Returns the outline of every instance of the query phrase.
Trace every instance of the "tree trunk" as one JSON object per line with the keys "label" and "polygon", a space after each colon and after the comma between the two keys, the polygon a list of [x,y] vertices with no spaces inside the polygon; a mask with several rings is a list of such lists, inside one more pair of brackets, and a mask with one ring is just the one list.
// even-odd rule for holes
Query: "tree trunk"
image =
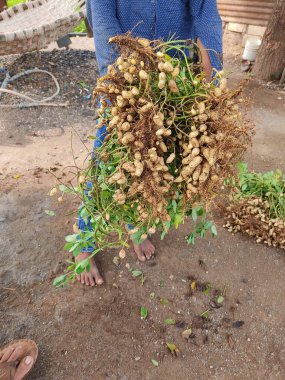
{"label": "tree trunk", "polygon": [[4,10],[4,6],[6,6],[6,0],[0,0],[0,12],[2,12]]}
{"label": "tree trunk", "polygon": [[254,68],[254,74],[259,78],[265,80],[279,80],[285,66],[285,0],[276,0],[276,3],[263,38],[262,44],[259,50],[256,62]]}

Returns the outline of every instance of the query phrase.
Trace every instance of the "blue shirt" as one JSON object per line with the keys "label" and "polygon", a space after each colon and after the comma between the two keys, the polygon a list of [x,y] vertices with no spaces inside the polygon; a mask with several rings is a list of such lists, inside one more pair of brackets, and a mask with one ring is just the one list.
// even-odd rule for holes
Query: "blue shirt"
{"label": "blue shirt", "polygon": [[212,66],[217,69],[221,69],[222,43],[222,22],[218,12],[216,0],[87,0],[87,15],[89,23],[93,30],[96,50],[96,54],[100,75],[105,75],[108,65],[114,62],[116,55],[113,47],[108,42],[109,38],[114,35],[121,34],[132,31],[132,35],[147,38],[151,40],[163,38],[165,40],[174,35],[176,39],[195,39],[199,38],[209,53]]}

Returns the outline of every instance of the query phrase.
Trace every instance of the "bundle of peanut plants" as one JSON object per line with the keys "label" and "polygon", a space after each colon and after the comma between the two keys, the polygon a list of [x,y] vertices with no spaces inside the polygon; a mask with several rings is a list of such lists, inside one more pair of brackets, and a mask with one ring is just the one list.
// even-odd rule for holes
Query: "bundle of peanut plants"
{"label": "bundle of peanut plants", "polygon": [[[195,46],[188,41],[151,41],[126,34],[112,38],[110,42],[118,47],[119,55],[115,63],[108,67],[108,73],[98,80],[94,93],[95,105],[100,99],[101,106],[97,110],[99,127],[107,124],[107,132],[102,146],[92,155],[88,168],[78,173],[78,186],[73,189],[62,186],[62,190],[72,191],[79,195],[83,202],[80,213],[90,228],[67,237],[66,249],[76,256],[87,246],[95,248],[90,258],[103,249],[115,247],[119,249],[127,247],[130,238],[136,243],[140,243],[148,236],[158,231],[163,238],[173,226],[178,228],[189,215],[195,223],[194,230],[186,237],[187,243],[194,243],[196,236],[204,237],[208,229],[216,236],[215,224],[205,218],[212,202],[221,192],[225,179],[236,175],[236,163],[241,159],[251,140],[251,127],[240,112],[240,100],[241,87],[230,91],[222,72],[217,72],[211,82],[207,82],[200,64],[193,63],[192,57]],[[55,285],[61,285],[84,270],[89,270],[89,258],[79,263],[71,263],[66,273],[55,281]],[[117,239],[109,239],[115,232]],[[124,250],[120,250],[120,256],[124,256]]]}
{"label": "bundle of peanut plants", "polygon": [[226,222],[225,227],[232,233],[242,232],[250,236],[254,237],[257,243],[263,243],[270,246],[279,247],[285,249],[285,177],[280,170],[263,173],[249,172],[246,164],[240,164],[240,169],[239,178],[234,187],[234,190],[231,195],[231,201],[226,210],[225,216]]}

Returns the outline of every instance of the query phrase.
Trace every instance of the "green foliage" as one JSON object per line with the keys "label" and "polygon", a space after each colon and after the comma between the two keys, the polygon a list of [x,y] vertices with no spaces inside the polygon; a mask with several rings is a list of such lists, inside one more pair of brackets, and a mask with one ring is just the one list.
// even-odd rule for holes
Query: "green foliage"
{"label": "green foliage", "polygon": [[212,237],[216,237],[217,235],[217,230],[215,225],[214,222],[206,219],[206,213],[205,209],[201,206],[196,206],[198,207],[194,207],[191,211],[191,216],[193,220],[196,224],[194,229],[193,232],[186,237],[186,240],[188,244],[194,244],[197,237],[203,238],[205,237],[207,232],[210,231],[212,235]]}
{"label": "green foliage", "polygon": [[22,3],[28,2],[28,0],[7,0],[7,4],[8,8],[16,5]]}
{"label": "green foliage", "polygon": [[146,319],[148,315],[148,309],[144,307],[141,307],[140,310],[140,315],[142,319]]}
{"label": "green foliage", "polygon": [[76,27],[74,28],[74,32],[79,33],[87,33],[85,22],[82,20],[80,24]]}
{"label": "green foliage", "polygon": [[206,295],[208,295],[210,292],[212,288],[212,284],[210,283],[208,283],[205,289],[204,291],[203,289],[203,293]]}
{"label": "green foliage", "polygon": [[[93,246],[94,250],[89,259],[104,249],[113,248],[119,248],[128,246],[128,241],[129,237],[126,228],[127,223],[137,226],[137,232],[131,235],[132,240],[136,243],[140,243],[142,235],[148,232],[148,225],[144,225],[137,223],[138,219],[138,214],[136,207],[132,207],[132,200],[128,201],[123,205],[116,204],[113,200],[113,196],[116,189],[116,185],[103,186],[105,181],[104,172],[112,172],[115,159],[111,157],[107,168],[103,164],[99,164],[100,169],[96,168],[94,174],[90,174],[90,178],[97,179],[97,184],[90,191],[84,184],[74,189],[66,187],[61,187],[61,190],[79,196],[83,199],[83,204],[80,209],[80,214],[82,218],[86,220],[90,217],[91,230],[79,231],[79,233],[66,236],[66,242],[64,249],[70,252],[75,257],[81,253],[83,248],[87,248]],[[201,206],[197,206],[193,208],[189,205],[187,213],[184,212],[182,202],[171,200],[168,207],[168,212],[171,217],[171,222],[160,222],[157,226],[160,231],[162,240],[173,225],[176,229],[185,222],[186,215],[191,217],[194,223],[194,229],[186,238],[187,244],[194,244],[197,237],[205,238],[207,231],[211,231],[213,237],[217,235],[216,228],[213,221],[207,220],[207,215],[205,209]],[[73,279],[75,275],[81,274],[85,268],[88,272],[90,265],[80,263],[74,268],[70,267],[65,280]],[[109,242],[108,238],[112,233],[116,233],[118,237],[118,241]],[[143,276],[141,270],[133,270],[131,274],[135,277]],[[111,214],[110,220],[106,220],[106,214],[110,212]],[[155,225],[154,220],[149,225]]]}
{"label": "green foliage", "polygon": [[269,205],[270,215],[271,218],[276,218],[285,219],[285,177],[280,170],[272,171],[261,173],[252,172],[248,171],[247,165],[244,163],[239,164],[239,177],[238,182],[233,185],[236,187],[236,193],[233,194],[236,199],[255,197],[261,198],[263,201],[267,201]]}
{"label": "green foliage", "polygon": [[[66,193],[71,193],[82,199],[83,203],[79,211],[82,218],[87,221],[90,217],[90,229],[66,236],[66,242],[64,249],[70,252],[75,257],[79,255],[83,250],[91,246],[94,250],[89,259],[104,249],[115,248],[128,247],[128,243],[129,235],[125,226],[130,224],[136,226],[137,231],[130,236],[135,243],[140,243],[142,240],[142,235],[147,233],[150,226],[156,225],[157,230],[160,231],[162,240],[172,227],[177,228],[184,223],[187,216],[193,220],[194,224],[193,230],[186,238],[187,244],[194,244],[196,239],[200,237],[204,238],[209,230],[214,238],[217,234],[216,228],[213,221],[207,219],[207,214],[205,210],[202,206],[189,207],[185,213],[184,205],[178,193],[176,200],[170,200],[167,209],[172,221],[157,224],[152,220],[146,225],[138,221],[138,212],[136,206],[132,199],[126,200],[125,204],[121,205],[115,203],[113,199],[116,189],[116,185],[107,184],[106,180],[110,173],[114,173],[119,158],[115,154],[110,157],[108,164],[100,163],[96,166],[92,165],[89,169],[88,177],[93,181],[93,187],[91,190],[85,183],[73,188],[61,185],[60,190]],[[69,266],[65,279],[56,284],[56,286],[62,286],[69,280],[73,280],[75,276],[83,272],[83,270],[89,271],[90,267],[87,262],[77,264],[75,267]],[[109,241],[108,237],[115,232],[118,237],[118,241]],[[135,277],[143,276],[142,272],[138,270],[133,270],[131,274]],[[105,216],[110,213],[110,220]]]}
{"label": "green foliage", "polygon": [[56,278],[53,282],[53,285],[56,287],[61,287],[65,285],[66,283],[66,275],[61,275],[61,276]]}
{"label": "green foliage", "polygon": [[202,313],[201,312],[201,317],[205,319],[208,319],[210,315],[210,311],[212,310],[209,309],[207,310]]}
{"label": "green foliage", "polygon": [[142,271],[138,270],[133,270],[132,273],[133,277],[138,277],[142,275],[144,273]]}

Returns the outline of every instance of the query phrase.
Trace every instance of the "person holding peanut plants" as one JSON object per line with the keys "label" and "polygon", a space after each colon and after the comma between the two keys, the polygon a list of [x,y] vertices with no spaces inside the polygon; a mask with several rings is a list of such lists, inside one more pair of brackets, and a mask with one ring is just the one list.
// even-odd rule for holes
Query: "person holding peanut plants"
{"label": "person holding peanut plants", "polygon": [[[222,42],[222,23],[218,12],[216,0],[174,0],[170,1],[162,0],[87,0],[87,17],[94,34],[94,40],[96,48],[96,55],[100,76],[106,75],[109,65],[116,61],[116,50],[109,42],[109,38],[131,31],[133,36],[154,40],[183,40],[191,39],[196,42],[200,52],[200,56],[207,80],[212,79],[213,69],[221,70]],[[103,279],[96,265],[93,256],[90,260],[90,270],[77,276],[77,280],[83,284],[92,286],[103,284]],[[148,238],[140,244],[134,244],[134,251],[140,261],[148,260],[153,256],[155,248]],[[94,149],[100,147],[106,134],[106,125],[97,130]],[[78,227],[81,232],[90,230],[90,224],[79,215]],[[90,246],[82,251],[77,257],[77,261],[85,260],[95,248]]]}

